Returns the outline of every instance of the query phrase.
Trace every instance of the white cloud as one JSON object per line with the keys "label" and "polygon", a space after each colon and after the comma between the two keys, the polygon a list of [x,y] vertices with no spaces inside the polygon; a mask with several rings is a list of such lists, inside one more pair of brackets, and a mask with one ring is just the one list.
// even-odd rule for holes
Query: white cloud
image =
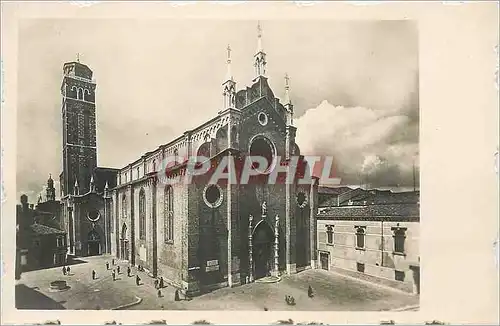
{"label": "white cloud", "polygon": [[296,140],[301,149],[301,153],[312,155],[332,155],[336,163],[339,176],[346,182],[361,182],[361,178],[368,180],[375,185],[385,186],[394,184],[407,185],[413,183],[413,160],[418,154],[418,134],[413,135],[413,140],[397,140],[400,133],[406,129],[418,130],[418,121],[395,110],[377,110],[361,107],[351,107],[335,106],[324,100],[315,108],[309,110],[301,117],[295,120],[295,124],[298,129]]}

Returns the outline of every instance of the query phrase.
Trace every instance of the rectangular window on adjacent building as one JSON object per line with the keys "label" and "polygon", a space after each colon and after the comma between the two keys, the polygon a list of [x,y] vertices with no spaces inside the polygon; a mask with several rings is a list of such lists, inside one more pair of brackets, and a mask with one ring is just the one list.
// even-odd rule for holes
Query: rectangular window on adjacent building
{"label": "rectangular window on adjacent building", "polygon": [[395,280],[400,281],[404,281],[405,277],[405,272],[403,271],[399,271],[395,270]]}
{"label": "rectangular window on adjacent building", "polygon": [[333,244],[334,242],[334,238],[333,227],[332,225],[328,225],[327,228],[327,243],[329,244]]}
{"label": "rectangular window on adjacent building", "polygon": [[406,228],[402,228],[398,227],[392,229],[393,233],[394,243],[394,253],[397,254],[405,254],[405,250]]}
{"label": "rectangular window on adjacent building", "polygon": [[365,272],[365,264],[363,263],[358,263],[360,262],[356,263],[357,267],[357,271],[363,273]]}
{"label": "rectangular window on adjacent building", "polygon": [[57,239],[57,247],[63,247],[65,244],[65,237],[63,236],[58,236]]}

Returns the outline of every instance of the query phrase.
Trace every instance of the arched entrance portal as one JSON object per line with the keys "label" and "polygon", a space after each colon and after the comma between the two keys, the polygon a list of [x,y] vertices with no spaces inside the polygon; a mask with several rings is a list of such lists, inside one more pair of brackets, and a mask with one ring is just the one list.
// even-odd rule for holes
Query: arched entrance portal
{"label": "arched entrance portal", "polygon": [[120,242],[120,245],[119,258],[124,260],[128,260],[129,254],[129,244],[127,234],[127,227],[125,223],[124,223],[122,227]]}
{"label": "arched entrance portal", "polygon": [[88,242],[88,256],[100,255],[101,253],[101,245],[100,236],[97,231],[93,230],[89,232],[88,237],[87,244]]}
{"label": "arched entrance portal", "polygon": [[253,232],[252,243],[253,241],[253,250],[254,272],[255,279],[261,278],[270,275],[273,258],[272,256],[273,250],[274,237],[274,233],[272,229],[269,224],[264,221],[260,221],[256,226]]}

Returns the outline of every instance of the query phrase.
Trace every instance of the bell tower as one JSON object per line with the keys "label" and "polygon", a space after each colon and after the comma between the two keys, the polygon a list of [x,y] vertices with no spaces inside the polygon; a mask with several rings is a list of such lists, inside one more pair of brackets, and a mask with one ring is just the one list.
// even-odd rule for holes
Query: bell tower
{"label": "bell tower", "polygon": [[55,201],[55,193],[54,182],[51,175],[49,173],[49,177],[47,181],[46,196],[46,200],[49,201]]}
{"label": "bell tower", "polygon": [[89,187],[92,174],[97,164],[95,97],[96,84],[92,78],[94,72],[86,65],[81,63],[78,56],[76,61],[65,63],[63,66],[63,78],[61,87],[62,101],[63,149],[63,169],[61,181],[62,197],[71,194],[75,183],[81,185],[80,194],[84,194],[90,191]]}

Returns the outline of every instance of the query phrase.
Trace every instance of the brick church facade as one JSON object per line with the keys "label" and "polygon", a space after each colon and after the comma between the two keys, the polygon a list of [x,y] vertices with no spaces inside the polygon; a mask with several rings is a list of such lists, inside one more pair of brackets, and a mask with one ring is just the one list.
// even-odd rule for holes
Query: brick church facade
{"label": "brick church facade", "polygon": [[60,177],[61,207],[61,225],[67,233],[68,254],[75,256],[89,256],[110,253],[109,233],[108,228],[110,212],[106,209],[110,201],[107,191],[112,187],[116,186],[116,169],[97,167],[96,111],[95,98],[96,84],[92,77],[93,74],[89,67],[77,61],[69,62],[63,65],[63,78],[61,87],[62,101],[63,145],[63,153],[62,157],[63,167]]}
{"label": "brick church facade", "polygon": [[[304,269],[316,267],[316,244],[317,178],[311,178],[311,182],[302,184],[298,182],[299,176],[309,170],[295,142],[296,129],[293,125],[293,106],[288,95],[288,79],[283,103],[273,94],[266,76],[266,54],[262,48],[259,29],[257,52],[254,56],[255,76],[250,86],[238,91],[231,70],[230,51],[228,47],[228,73],[222,86],[223,104],[221,108],[214,108],[215,117],[154,150],[144,154],[136,160],[117,170],[97,167],[95,127],[95,86],[90,69],[78,62],[65,64],[63,86],[64,154],[64,167],[61,176],[64,227],[68,232],[70,252],[76,255],[88,255],[109,253],[136,266],[140,265],[152,274],[182,289],[184,293],[195,294],[221,286],[233,286],[271,275],[291,274]],[[222,162],[236,162],[226,168],[227,175],[241,176],[245,159],[249,156],[263,157],[270,167],[250,177],[248,182],[230,182],[226,179],[215,183],[209,182]],[[171,182],[176,178],[190,174],[189,164],[191,157],[206,157],[211,167],[205,174],[189,175],[190,182]],[[291,157],[298,158],[300,167],[290,182],[268,182],[276,168],[289,173]],[[175,162],[166,164],[173,157]]]}

